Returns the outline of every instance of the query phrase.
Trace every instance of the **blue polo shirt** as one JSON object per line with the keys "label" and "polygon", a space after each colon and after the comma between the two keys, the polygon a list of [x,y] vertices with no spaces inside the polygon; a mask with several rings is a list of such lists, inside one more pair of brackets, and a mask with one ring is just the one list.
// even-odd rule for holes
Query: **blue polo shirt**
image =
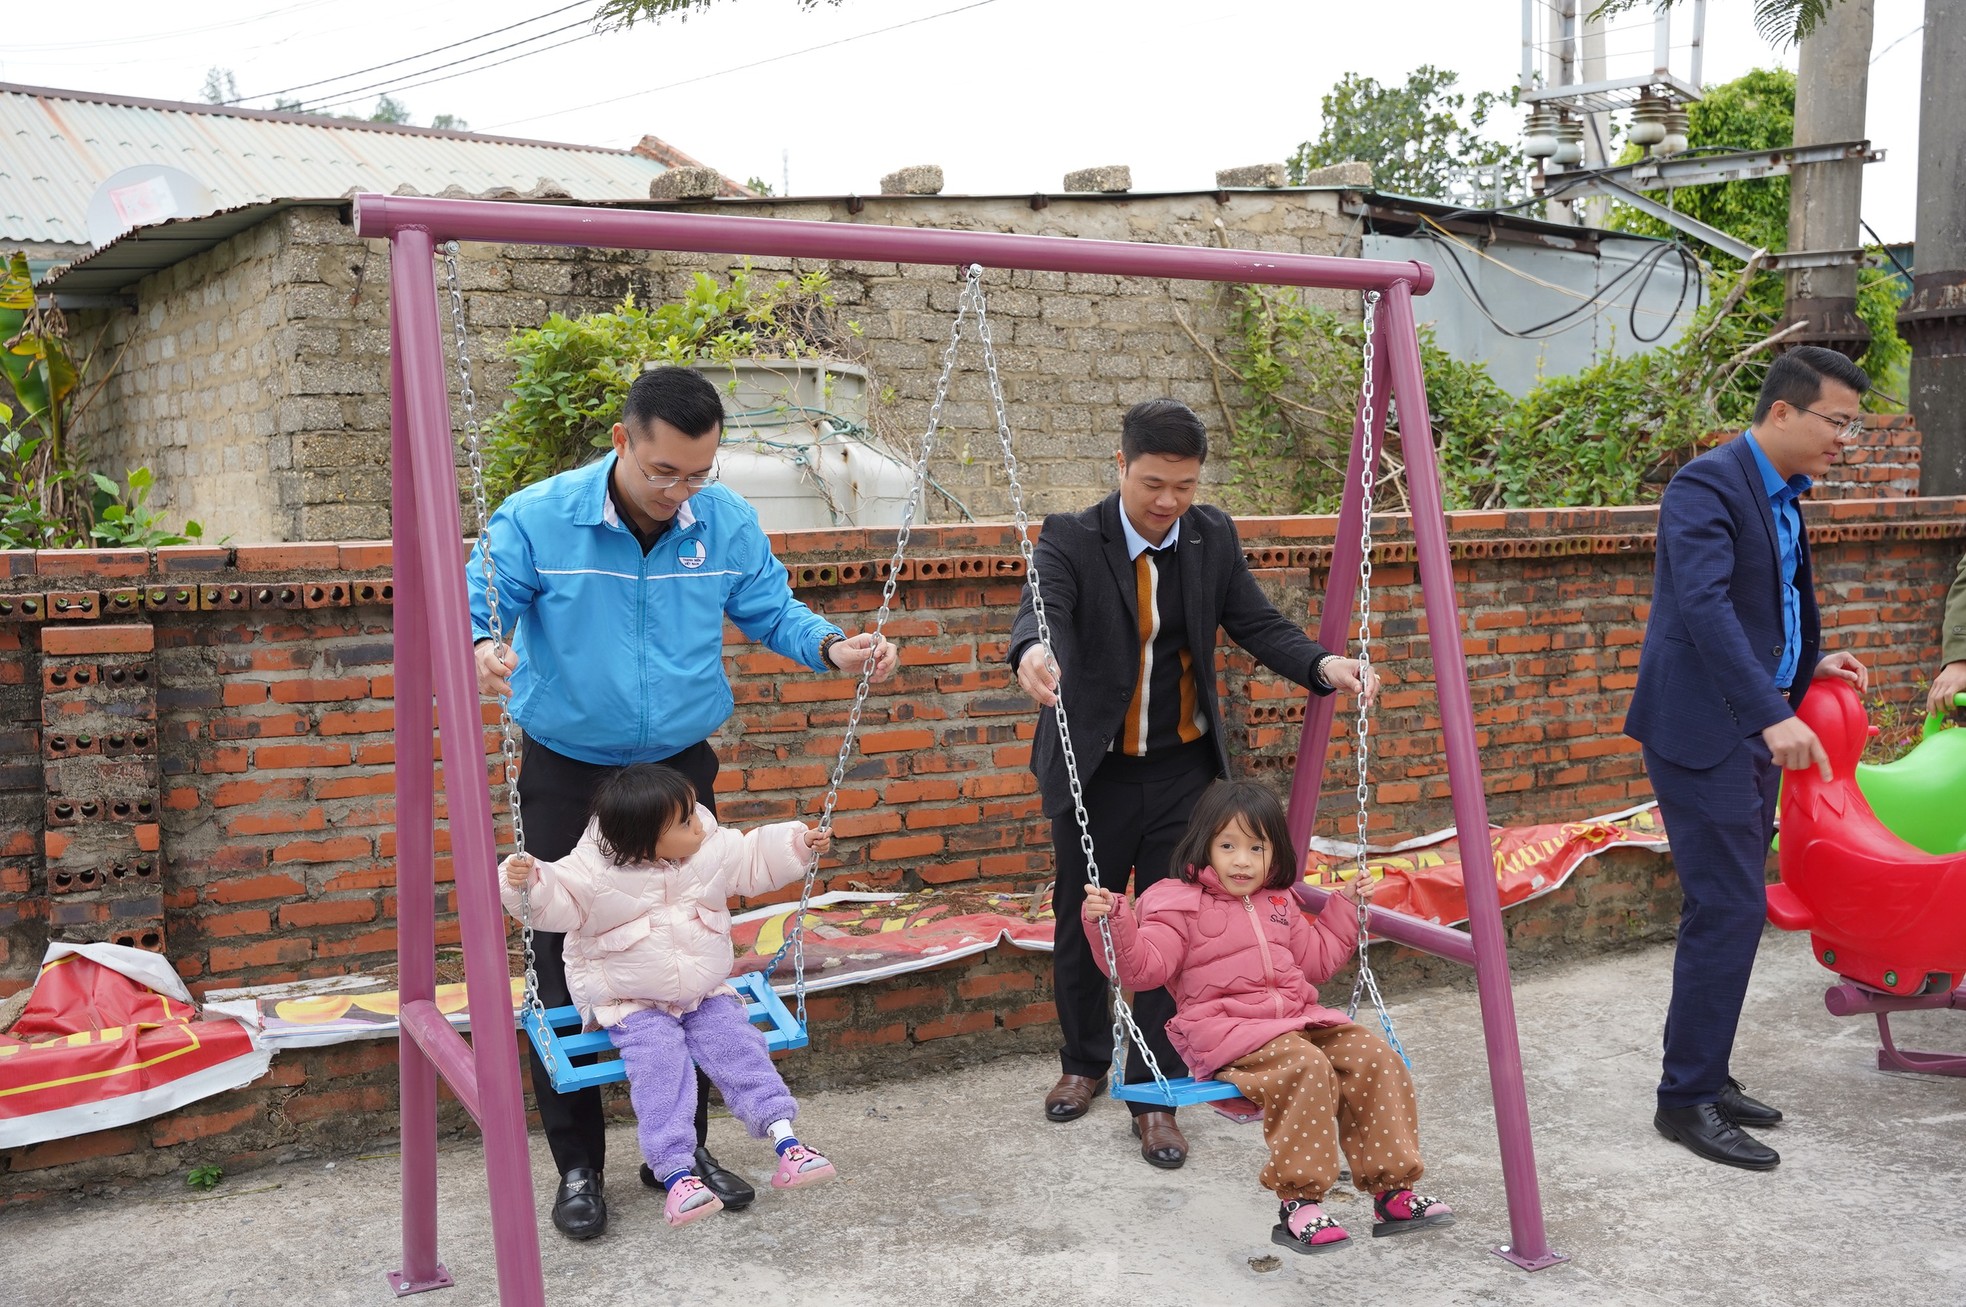
{"label": "blue polo shirt", "polygon": [[1801,602],[1795,579],[1798,568],[1802,526],[1797,500],[1813,485],[1812,478],[1799,474],[1785,481],[1759,446],[1750,429],[1745,438],[1759,470],[1775,524],[1779,561],[1784,641],[1782,655],[1774,676],[1775,687],[1785,690],[1791,687],[1797,673],[1801,647]]}

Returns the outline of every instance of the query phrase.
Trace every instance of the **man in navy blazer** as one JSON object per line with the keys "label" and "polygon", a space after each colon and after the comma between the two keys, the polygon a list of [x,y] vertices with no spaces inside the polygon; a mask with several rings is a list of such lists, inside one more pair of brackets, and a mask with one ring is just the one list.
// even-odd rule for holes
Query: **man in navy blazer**
{"label": "man in navy blazer", "polygon": [[[1054,999],[1061,1026],[1061,1076],[1044,1101],[1047,1120],[1064,1123],[1084,1115],[1113,1061],[1105,978],[1095,964],[1080,913],[1087,886],[1087,864],[1056,719],[1062,686],[1069,686],[1068,721],[1093,847],[1104,887],[1123,892],[1130,874],[1136,896],[1172,872],[1171,858],[1203,789],[1229,771],[1229,749],[1216,696],[1215,653],[1218,628],[1272,671],[1319,693],[1370,694],[1378,679],[1357,660],[1326,651],[1269,600],[1250,573],[1231,517],[1195,499],[1208,449],[1205,425],[1190,408],[1170,398],[1137,403],[1123,416],[1117,460],[1120,490],[1085,511],[1049,515],[1034,551],[1051,643],[1044,645],[1028,587],[1007,650],[1021,687],[1043,708],[1030,760],[1051,826],[1055,857]],[[1133,1102],[1134,1128],[1147,1163],[1168,1170],[1182,1165],[1188,1147],[1171,1110]],[[1161,1068],[1172,1077],[1187,1074],[1163,1030],[1174,1006],[1163,988],[1135,996],[1133,1013]],[[1128,1058],[1127,1080],[1145,1080],[1149,1075],[1137,1047]]]}
{"label": "man in navy blazer", "polygon": [[1834,676],[1865,689],[1868,670],[1849,652],[1819,657],[1820,629],[1807,541],[1797,500],[1861,430],[1861,403],[1869,379],[1850,359],[1827,349],[1803,345],[1778,356],[1763,383],[1749,432],[1687,463],[1670,482],[1661,501],[1654,593],[1625,733],[1640,741],[1648,776],[1658,799],[1683,895],[1654,1126],[1663,1134],[1710,1161],[1755,1170],[1773,1169],[1780,1156],[1741,1127],[1775,1125],[1783,1113],[1746,1095],[1728,1067],[1736,1030],[1765,918],[1765,862],[1774,827],[1781,770],[1816,766],[1830,778],[1822,743],[1795,714],[1813,676]]}

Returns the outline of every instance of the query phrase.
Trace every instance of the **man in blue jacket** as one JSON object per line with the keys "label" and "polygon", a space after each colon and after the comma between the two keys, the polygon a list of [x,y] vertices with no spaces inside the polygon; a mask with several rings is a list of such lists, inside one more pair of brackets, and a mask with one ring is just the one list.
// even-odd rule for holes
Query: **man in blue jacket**
{"label": "man in blue jacket", "polygon": [[[898,650],[870,632],[850,637],[797,601],[751,505],[717,481],[716,463],[724,413],[716,387],[690,368],[645,371],[630,387],[608,456],[525,488],[506,499],[489,522],[501,628],[510,645],[493,643],[481,556],[474,551],[467,564],[480,692],[510,696],[510,713],[526,734],[519,791],[529,853],[550,861],[571,852],[585,827],[592,795],[608,774],[632,763],[661,761],[683,772],[714,814],[718,757],[709,741],[735,706],[722,655],[725,617],[752,639],[816,670],[859,672],[873,650],[876,681],[893,676]],[[554,1225],[574,1239],[593,1238],[605,1229],[604,1123],[599,1089],[558,1094],[536,1053],[530,1067],[544,1131],[561,1177],[553,1209]],[[697,1172],[730,1210],[742,1209],[756,1197],[750,1185],[720,1166],[704,1147],[709,1087],[699,1074]],[[548,1008],[568,1003],[560,934],[538,932],[534,939],[540,995]],[[642,1182],[659,1184],[644,1164]]]}
{"label": "man in blue jacket", "polygon": [[1849,652],[1819,657],[1820,631],[1807,538],[1797,500],[1861,430],[1866,374],[1842,354],[1804,345],[1777,357],[1764,380],[1749,432],[1685,465],[1668,484],[1660,508],[1654,593],[1625,733],[1641,741],[1646,770],[1658,799],[1683,896],[1654,1127],[1706,1160],[1747,1169],[1772,1170],[1780,1155],[1743,1129],[1781,1122],[1783,1113],[1748,1096],[1730,1073],[1729,1060],[1765,917],[1765,863],[1774,825],[1782,769],[1830,768],[1822,743],[1795,714],[1814,676],[1833,676],[1865,689],[1867,668]]}

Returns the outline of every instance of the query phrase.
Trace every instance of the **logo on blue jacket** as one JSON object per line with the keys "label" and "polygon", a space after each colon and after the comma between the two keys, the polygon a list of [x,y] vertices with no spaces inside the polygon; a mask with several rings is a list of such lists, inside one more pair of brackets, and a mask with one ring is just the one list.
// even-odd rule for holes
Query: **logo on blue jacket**
{"label": "logo on blue jacket", "polygon": [[691,540],[683,544],[678,550],[678,560],[685,569],[694,570],[702,567],[707,560],[707,552],[704,543],[700,540]]}

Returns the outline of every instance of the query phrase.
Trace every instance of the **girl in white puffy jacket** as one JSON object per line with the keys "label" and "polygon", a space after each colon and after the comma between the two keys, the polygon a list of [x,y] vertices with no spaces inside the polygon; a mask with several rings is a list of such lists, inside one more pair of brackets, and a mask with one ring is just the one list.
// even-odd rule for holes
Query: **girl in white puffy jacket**
{"label": "girl in white puffy jacket", "polygon": [[534,928],[565,933],[564,958],[569,991],[589,1028],[605,1028],[624,1064],[644,1158],[668,1190],[664,1218],[676,1226],[717,1211],[723,1204],[694,1173],[696,1086],[694,1067],[700,1066],[753,1137],[772,1139],[780,1160],[771,1184],[782,1189],[830,1178],[836,1168],[792,1134],[797,1107],[729,981],[734,961],[727,900],[734,895],[759,895],[798,879],[831,837],[800,822],[776,823],[744,834],[719,826],[681,773],[657,763],[622,768],[597,790],[589,826],[569,856],[547,864],[516,854],[503,862],[503,902],[516,917],[522,891],[528,891]]}

